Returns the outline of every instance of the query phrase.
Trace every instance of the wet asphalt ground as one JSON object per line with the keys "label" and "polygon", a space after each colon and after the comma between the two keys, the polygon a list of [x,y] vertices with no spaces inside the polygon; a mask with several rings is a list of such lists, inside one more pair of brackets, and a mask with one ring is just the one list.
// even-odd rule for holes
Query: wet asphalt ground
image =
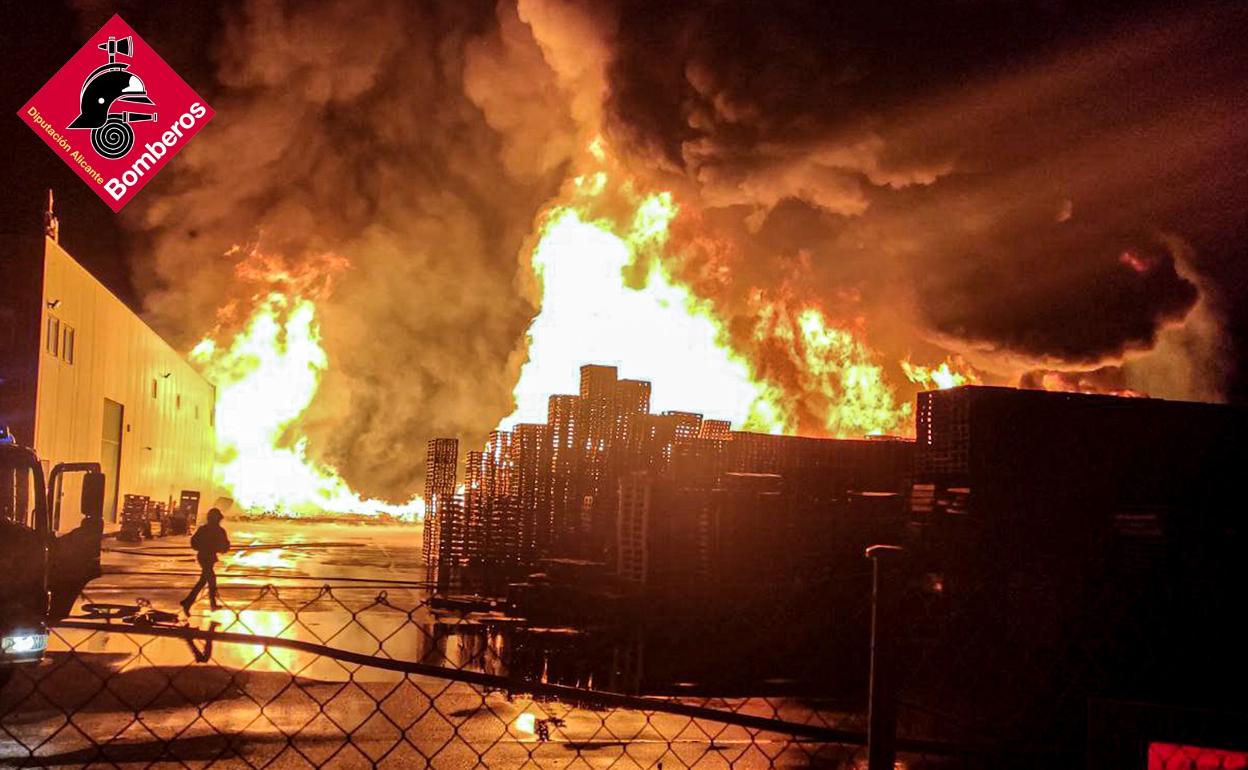
{"label": "wet asphalt ground", "polygon": [[[713,722],[658,713],[595,710],[494,692],[446,678],[400,674],[264,644],[214,643],[148,635],[116,619],[109,631],[58,628],[50,641],[48,659],[38,668],[20,673],[0,694],[0,766],[115,766],[422,767],[659,767],[806,767],[815,753],[835,766],[856,755],[855,749],[820,747]],[[205,592],[187,617],[178,604],[199,574],[186,535],[129,543],[107,538],[102,559],[103,575],[88,586],[75,614],[84,615],[84,605],[146,605],[177,617],[163,625],[294,639],[381,657],[490,672],[498,667],[490,650],[447,627],[463,621],[435,617],[424,604],[429,595],[420,555],[421,529],[417,526],[265,519],[225,521],[233,547],[216,568],[224,606],[212,611]],[[804,718],[795,704],[729,703],[754,713]]]}

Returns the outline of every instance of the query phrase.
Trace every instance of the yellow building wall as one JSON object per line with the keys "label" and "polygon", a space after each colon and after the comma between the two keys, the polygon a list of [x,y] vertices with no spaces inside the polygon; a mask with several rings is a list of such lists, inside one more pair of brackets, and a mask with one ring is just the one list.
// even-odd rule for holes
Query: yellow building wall
{"label": "yellow building wall", "polygon": [[[119,474],[115,508],[105,511],[105,521],[115,521],[120,512],[123,494],[149,495],[153,500],[176,502],[183,489],[201,492],[200,514],[214,501],[213,468],[215,449],[214,413],[215,389],[190,364],[53,240],[46,239],[34,437],[36,451],[48,470],[58,462],[102,462],[105,398],[123,405]],[[68,484],[58,529],[66,530],[78,525],[80,505],[76,488]],[[49,352],[49,316],[57,319],[57,354]],[[67,329],[72,329],[73,347],[72,364],[66,349]],[[105,481],[111,490],[113,478]]]}

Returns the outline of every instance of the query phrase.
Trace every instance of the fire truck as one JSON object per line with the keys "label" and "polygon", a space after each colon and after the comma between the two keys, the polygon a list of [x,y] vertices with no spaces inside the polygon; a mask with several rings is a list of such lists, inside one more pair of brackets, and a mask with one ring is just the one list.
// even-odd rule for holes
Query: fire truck
{"label": "fire truck", "polygon": [[[59,463],[45,477],[43,467],[32,450],[17,445],[7,430],[0,425],[0,688],[8,681],[17,666],[35,664],[45,656],[49,625],[67,616],[84,585],[99,574],[105,480],[98,463]],[[68,478],[81,473],[80,524],[58,536],[57,531]]]}

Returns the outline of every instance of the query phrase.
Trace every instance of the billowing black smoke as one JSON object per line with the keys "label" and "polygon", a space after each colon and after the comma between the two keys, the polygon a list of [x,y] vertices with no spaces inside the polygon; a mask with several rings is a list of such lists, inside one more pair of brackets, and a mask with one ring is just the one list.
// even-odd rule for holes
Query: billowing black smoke
{"label": "billowing black smoke", "polygon": [[211,100],[218,116],[146,195],[135,226],[150,236],[152,257],[138,269],[152,321],[185,344],[230,318],[218,312],[244,291],[225,252],[233,245],[256,243],[295,262],[333,251],[352,263],[320,306],[330,367],[306,425],[311,450],[365,494],[405,500],[417,487],[422,443],[433,435],[455,435],[474,445],[512,408],[510,395],[526,351],[525,330],[537,307],[526,257],[538,217],[597,133],[645,186],[672,190],[681,206],[671,267],[717,306],[747,353],[759,300],[820,307],[835,321],[854,325],[890,364],[910,354],[919,362],[958,352],[996,381],[1040,381],[1039,372],[1113,371],[1111,376],[1065,378],[1178,397],[1217,398],[1226,372],[1220,293],[1207,276],[1226,233],[1242,227],[1248,136],[1243,107],[1248,10],[1233,2],[1168,9],[1146,3],[964,2],[615,2],[536,0],[441,3],[243,0],[196,29],[212,30]]}
{"label": "billowing black smoke", "polygon": [[[643,164],[691,186],[707,211],[690,237],[695,253],[684,267],[694,280],[729,269],[735,281],[702,284],[732,314],[756,287],[794,286],[842,320],[865,315],[875,343],[900,356],[933,343],[1011,379],[1028,366],[1092,367],[1152,349],[1197,307],[1197,280],[1176,262],[1186,238],[1217,238],[1241,217],[1248,134],[1241,109],[1248,68],[1236,42],[1248,29],[1243,4],[1207,4],[1174,13],[1137,3],[1095,4],[1095,10],[1059,3],[797,3],[718,2],[690,4],[623,3],[618,10],[608,118],[611,138]],[[1197,354],[1171,357],[1174,378],[1149,377],[1160,395],[1216,398],[1224,366],[1218,340],[1206,340]],[[1219,336],[1216,324],[1202,323],[1202,333]]]}

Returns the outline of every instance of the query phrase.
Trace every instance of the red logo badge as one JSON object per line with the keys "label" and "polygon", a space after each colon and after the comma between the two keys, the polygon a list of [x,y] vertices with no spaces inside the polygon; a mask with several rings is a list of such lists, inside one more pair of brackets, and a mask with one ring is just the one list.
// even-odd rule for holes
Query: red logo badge
{"label": "red logo badge", "polygon": [[116,213],[213,117],[213,111],[119,16],[114,16],[17,113]]}

